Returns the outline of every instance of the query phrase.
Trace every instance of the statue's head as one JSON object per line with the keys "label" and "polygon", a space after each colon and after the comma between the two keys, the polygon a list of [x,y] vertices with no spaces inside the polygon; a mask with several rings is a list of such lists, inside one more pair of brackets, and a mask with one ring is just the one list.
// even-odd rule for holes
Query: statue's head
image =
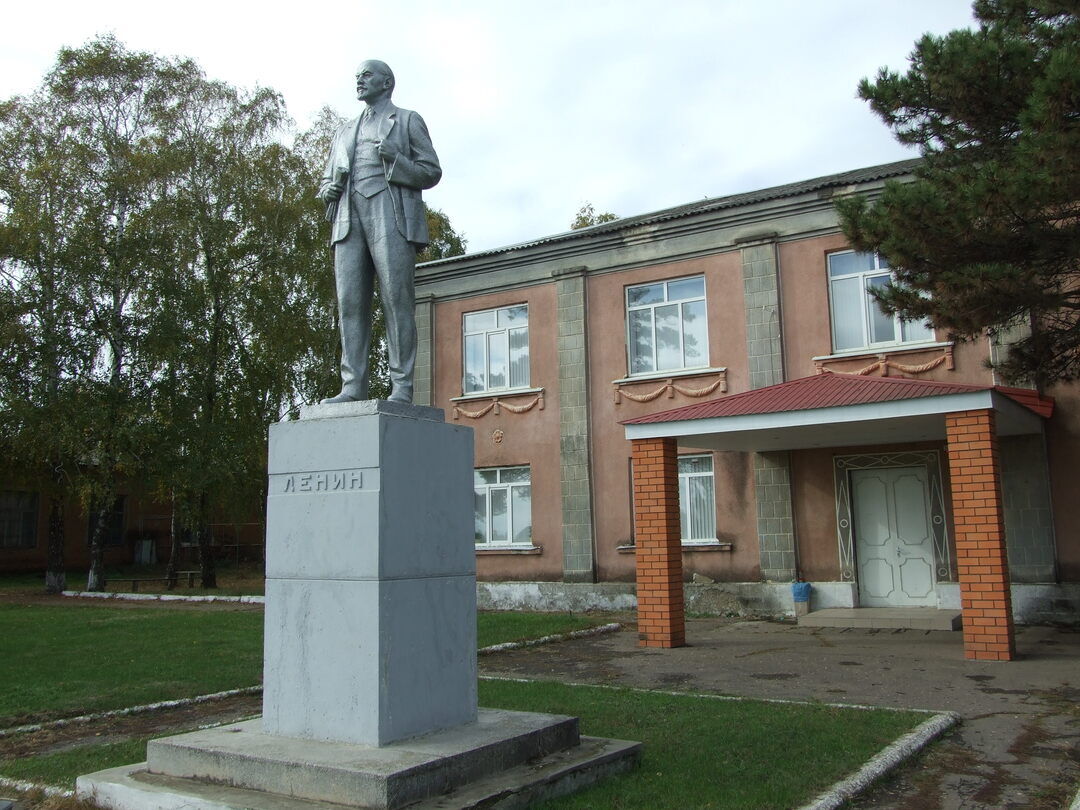
{"label": "statue's head", "polygon": [[357,67],[356,77],[357,98],[369,104],[374,103],[384,97],[389,98],[392,94],[395,84],[394,74],[386,63],[379,60],[366,60]]}

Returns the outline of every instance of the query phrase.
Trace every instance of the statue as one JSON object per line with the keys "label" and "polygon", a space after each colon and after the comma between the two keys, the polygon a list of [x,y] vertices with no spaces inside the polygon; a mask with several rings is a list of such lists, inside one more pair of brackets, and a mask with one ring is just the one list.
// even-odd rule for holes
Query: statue
{"label": "statue", "polygon": [[378,280],[384,314],[392,401],[412,403],[416,346],[414,272],[416,253],[430,241],[421,191],[437,184],[443,174],[423,119],[416,112],[398,108],[390,102],[396,79],[388,66],[379,60],[362,61],[356,72],[357,97],[367,105],[360,116],[346,123],[335,135],[317,196],[327,205],[327,218],[332,224],[331,246],[333,251],[342,348],[340,393],[321,402],[336,403],[367,399],[374,282]]}

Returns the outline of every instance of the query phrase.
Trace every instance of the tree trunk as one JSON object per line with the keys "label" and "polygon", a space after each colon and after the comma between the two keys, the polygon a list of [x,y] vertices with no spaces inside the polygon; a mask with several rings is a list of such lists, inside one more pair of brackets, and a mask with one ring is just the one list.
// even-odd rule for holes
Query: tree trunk
{"label": "tree trunk", "polygon": [[104,573],[103,556],[104,548],[103,541],[109,513],[112,507],[112,498],[103,498],[97,513],[97,522],[90,543],[90,568],[88,576],[87,591],[92,592],[99,592],[104,591],[106,582]]}
{"label": "tree trunk", "polygon": [[204,493],[200,495],[199,504],[198,542],[201,588],[216,588],[216,569],[211,542],[211,535],[209,521],[208,496]]}
{"label": "tree trunk", "polygon": [[172,510],[170,522],[170,544],[169,559],[166,570],[167,582],[167,588],[171,590],[175,589],[178,579],[178,567],[180,547],[180,540],[177,522],[177,513],[175,493],[172,500]]}
{"label": "tree trunk", "polygon": [[45,585],[46,594],[58,594],[67,589],[64,553],[65,549],[64,514],[64,500],[60,491],[53,491],[49,497],[49,519],[46,578]]}

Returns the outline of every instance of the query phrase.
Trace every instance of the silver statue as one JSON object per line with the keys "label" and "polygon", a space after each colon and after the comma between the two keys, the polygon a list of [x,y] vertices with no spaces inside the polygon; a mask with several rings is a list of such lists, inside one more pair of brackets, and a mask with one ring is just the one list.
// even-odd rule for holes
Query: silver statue
{"label": "silver statue", "polygon": [[374,282],[377,275],[385,319],[392,401],[412,402],[416,343],[414,276],[416,252],[428,243],[429,235],[421,191],[438,184],[442,171],[423,119],[417,113],[396,107],[390,100],[396,82],[390,68],[378,59],[361,62],[356,74],[357,97],[367,105],[360,116],[346,123],[335,135],[318,195],[327,206],[327,218],[331,223],[342,350],[341,366],[342,392],[322,402],[333,403],[367,399]]}

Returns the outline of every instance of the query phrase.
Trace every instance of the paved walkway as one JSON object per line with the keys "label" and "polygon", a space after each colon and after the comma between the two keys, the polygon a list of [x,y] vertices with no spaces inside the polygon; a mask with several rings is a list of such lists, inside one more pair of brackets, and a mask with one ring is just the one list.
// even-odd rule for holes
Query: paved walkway
{"label": "paved walkway", "polygon": [[1080,782],[1080,629],[1017,628],[1018,661],[1006,663],[965,661],[960,632],[805,628],[787,624],[701,618],[687,622],[688,647],[670,650],[641,649],[633,630],[489,656],[480,659],[481,673],[738,695],[952,711],[962,715],[963,724],[896,776],[858,801],[857,806],[909,810],[989,808],[1067,808]]}

